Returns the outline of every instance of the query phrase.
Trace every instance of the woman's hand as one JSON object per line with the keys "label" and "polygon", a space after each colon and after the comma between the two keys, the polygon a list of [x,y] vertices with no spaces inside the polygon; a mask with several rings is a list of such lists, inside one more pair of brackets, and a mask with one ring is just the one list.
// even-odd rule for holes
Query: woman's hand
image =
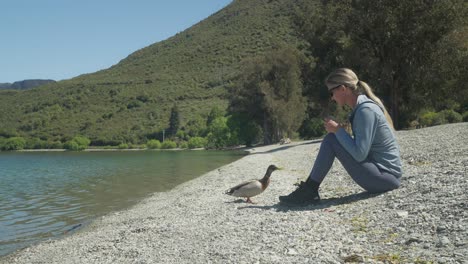
{"label": "woman's hand", "polygon": [[324,126],[326,131],[330,133],[336,133],[341,126],[338,123],[331,119],[327,118],[325,119],[324,120]]}

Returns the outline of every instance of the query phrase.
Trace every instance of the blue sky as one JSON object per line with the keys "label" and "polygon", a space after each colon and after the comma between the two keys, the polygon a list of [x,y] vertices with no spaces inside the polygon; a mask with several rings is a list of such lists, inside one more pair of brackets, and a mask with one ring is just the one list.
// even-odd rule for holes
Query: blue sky
{"label": "blue sky", "polygon": [[228,5],[232,0],[0,0],[0,83],[13,82],[28,79],[47,79],[62,80],[72,78],[85,73],[89,73],[108,68],[137,50],[166,39],[192,26]]}

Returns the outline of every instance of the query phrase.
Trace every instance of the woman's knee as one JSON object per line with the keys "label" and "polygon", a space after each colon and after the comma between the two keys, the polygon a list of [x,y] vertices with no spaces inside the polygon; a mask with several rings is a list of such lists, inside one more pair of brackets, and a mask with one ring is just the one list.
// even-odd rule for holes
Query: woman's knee
{"label": "woman's knee", "polygon": [[330,144],[338,142],[338,141],[335,134],[333,133],[328,133],[324,138],[322,141],[322,145],[323,143],[327,144]]}

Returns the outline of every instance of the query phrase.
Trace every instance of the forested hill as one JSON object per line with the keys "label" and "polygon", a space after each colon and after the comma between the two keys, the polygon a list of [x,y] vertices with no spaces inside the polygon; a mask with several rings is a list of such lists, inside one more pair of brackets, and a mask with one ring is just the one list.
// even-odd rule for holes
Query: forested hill
{"label": "forested hill", "polygon": [[292,33],[290,17],[291,8],[288,0],[273,1],[259,0],[238,0],[190,28],[164,41],[159,42],[137,51],[108,69],[47,85],[37,89],[22,92],[10,91],[0,92],[0,121],[3,130],[25,136],[62,140],[78,135],[84,135],[92,139],[135,141],[144,136],[168,127],[170,111],[174,104],[178,106],[182,125],[199,115],[205,117],[213,106],[219,106],[222,110],[227,107],[226,88],[237,73],[241,59],[260,54],[281,42],[296,42]]}
{"label": "forested hill", "polygon": [[[19,138],[47,141],[48,147],[58,146],[78,135],[91,139],[91,145],[145,144],[149,139],[159,138],[165,130],[173,137],[179,131],[183,140],[188,140],[187,135],[207,139],[217,147],[253,142],[261,137],[266,144],[277,141],[284,136],[295,136],[298,132],[303,138],[320,136],[324,133],[321,116],[325,110],[344,122],[347,118],[331,104],[323,81],[330,71],[339,67],[349,67],[358,72],[359,79],[370,84],[389,110],[397,129],[440,124],[450,122],[468,121],[468,41],[468,4],[463,0],[396,1],[388,0],[333,1],[303,0],[234,0],[228,6],[188,29],[168,39],[138,50],[108,69],[24,91],[0,91],[0,141],[11,138],[3,149],[18,149]],[[231,120],[222,116],[230,102],[230,115]],[[215,127],[206,126],[214,117],[219,120]]]}

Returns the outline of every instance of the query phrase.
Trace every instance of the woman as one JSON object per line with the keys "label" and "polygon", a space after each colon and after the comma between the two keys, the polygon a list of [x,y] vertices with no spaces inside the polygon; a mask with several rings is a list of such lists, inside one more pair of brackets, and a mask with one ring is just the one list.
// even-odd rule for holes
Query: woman
{"label": "woman", "polygon": [[349,105],[353,110],[350,116],[350,120],[352,127],[353,137],[333,119],[325,119],[324,124],[325,128],[328,133],[323,140],[312,170],[306,182],[302,182],[297,189],[288,195],[279,197],[281,202],[290,205],[306,205],[316,203],[321,200],[318,191],[321,183],[329,171],[336,157],[357,184],[369,192],[383,192],[399,188],[402,169],[398,145],[393,130],[393,123],[381,100],[376,96],[365,82],[359,80],[356,74],[350,69],[342,68],[336,70],[329,75],[325,82],[333,100],[340,106]]}

